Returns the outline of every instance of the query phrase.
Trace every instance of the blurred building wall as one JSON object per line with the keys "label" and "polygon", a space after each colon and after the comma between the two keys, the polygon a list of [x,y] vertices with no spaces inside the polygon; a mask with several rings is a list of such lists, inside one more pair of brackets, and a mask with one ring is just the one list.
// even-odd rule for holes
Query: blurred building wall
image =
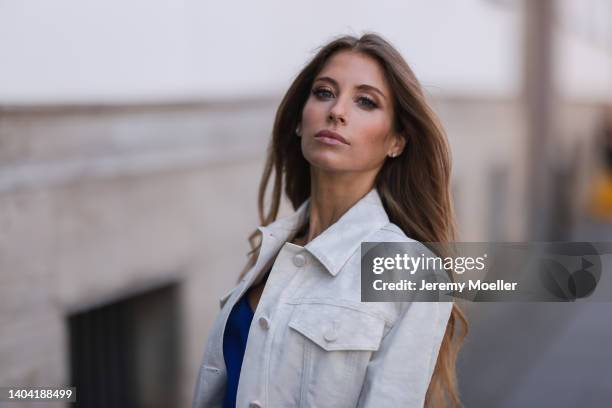
{"label": "blurred building wall", "polygon": [[[234,284],[249,249],[246,238],[257,225],[256,198],[271,123],[278,100],[255,100],[224,104],[185,104],[163,105],[31,107],[6,108],[0,111],[0,199],[1,251],[0,318],[6,330],[0,350],[0,384],[33,385],[70,383],[68,320],[72,314],[133,296],[167,283],[177,283],[181,309],[179,379],[182,406],[188,406],[207,334],[218,309],[218,297]],[[520,160],[520,147],[510,135],[521,130],[512,128],[521,112],[511,100],[487,100],[435,99],[434,103],[448,129],[458,165],[454,182],[462,235],[469,240],[485,236],[492,222],[506,227],[498,238],[519,238],[522,230],[512,220],[520,208],[520,179],[512,170],[513,160]],[[507,183],[501,192],[506,209],[489,216],[493,198],[479,192],[491,182],[488,178],[491,168],[506,173]],[[474,154],[473,145],[479,145],[486,154]],[[292,210],[284,202],[283,215]]]}
{"label": "blurred building wall", "polygon": [[[218,297],[233,285],[246,260],[247,235],[258,225],[254,206],[258,179],[272,114],[269,104],[242,103],[236,106],[200,106],[78,107],[0,110],[0,272],[0,320],[3,330],[0,352],[0,384],[25,386],[69,384],[68,316],[73,312],[91,309],[169,283],[178,284],[181,313],[179,378],[181,406],[189,406],[207,332],[219,308]],[[112,338],[119,333],[108,332],[106,336]]]}
{"label": "blurred building wall", "polygon": [[[463,241],[525,239],[526,149],[527,144],[526,115],[521,93],[521,42],[524,19],[520,2],[471,0],[464,2],[383,2],[373,10],[370,3],[311,3],[298,5],[272,1],[244,4],[239,13],[231,5],[192,2],[75,3],[64,1],[47,4],[28,1],[0,3],[0,105],[0,319],[7,331],[0,344],[0,384],[34,385],[67,383],[68,374],[67,315],[76,310],[84,310],[170,282],[178,283],[182,308],[180,377],[182,406],[188,406],[207,333],[218,309],[218,296],[232,286],[248,249],[246,237],[258,223],[256,212],[257,189],[276,105],[290,80],[317,46],[334,34],[371,29],[381,32],[399,47],[421,80],[448,133],[454,160],[453,185],[461,237]],[[557,93],[552,127],[560,171],[572,170],[564,180],[580,192],[571,198],[570,214],[580,209],[596,152],[594,142],[601,106],[610,102],[612,66],[609,52],[563,25],[558,25],[554,70]],[[478,395],[478,384],[465,384],[467,397]],[[484,356],[482,347],[467,349],[467,357]],[[464,372],[487,372],[478,361]],[[494,334],[481,318],[483,339]],[[524,365],[507,371],[520,377]],[[548,328],[534,323],[531,334]],[[478,323],[479,309],[469,315]],[[507,349],[508,361],[516,350]]]}

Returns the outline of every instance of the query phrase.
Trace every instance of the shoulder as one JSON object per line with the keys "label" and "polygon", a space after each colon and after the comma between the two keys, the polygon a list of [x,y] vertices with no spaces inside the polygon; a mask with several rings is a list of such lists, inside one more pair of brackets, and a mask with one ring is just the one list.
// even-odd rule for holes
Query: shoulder
{"label": "shoulder", "polygon": [[409,242],[416,242],[416,240],[406,235],[406,233],[397,225],[393,223],[389,222],[389,223],[385,225],[379,229],[378,234],[380,237],[389,238],[390,241]]}
{"label": "shoulder", "polygon": [[426,249],[425,245],[419,241],[409,236],[397,225],[390,222],[375,231],[368,237],[367,242],[378,242],[401,243],[415,243],[411,247]]}

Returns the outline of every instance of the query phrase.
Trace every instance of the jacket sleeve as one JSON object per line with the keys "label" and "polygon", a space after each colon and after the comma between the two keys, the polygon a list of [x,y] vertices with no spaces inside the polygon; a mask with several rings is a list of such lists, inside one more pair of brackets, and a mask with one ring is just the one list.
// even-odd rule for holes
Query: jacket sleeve
{"label": "jacket sleeve", "polygon": [[411,302],[404,305],[394,325],[383,338],[379,349],[374,353],[367,367],[365,380],[363,384],[358,403],[358,408],[393,407],[423,407],[427,390],[431,379],[444,333],[449,319],[453,302]]}

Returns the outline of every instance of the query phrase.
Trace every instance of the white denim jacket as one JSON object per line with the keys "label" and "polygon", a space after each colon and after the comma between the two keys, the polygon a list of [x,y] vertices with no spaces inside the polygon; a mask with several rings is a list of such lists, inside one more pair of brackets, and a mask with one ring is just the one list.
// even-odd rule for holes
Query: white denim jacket
{"label": "white denim jacket", "polygon": [[334,407],[422,407],[452,307],[452,302],[360,302],[360,242],[416,242],[406,236],[398,226],[390,222],[375,187],[351,208],[335,223],[303,247],[287,242],[308,215],[309,200],[305,201],[294,214],[259,229],[263,234],[262,246],[256,263],[247,273],[242,281],[220,299],[221,311],[213,325],[199,371],[193,403],[194,408],[222,408],[227,377],[223,354],[223,331],[232,307],[254,283],[262,279],[270,264],[274,262],[250,327],[237,393],[237,407]]}

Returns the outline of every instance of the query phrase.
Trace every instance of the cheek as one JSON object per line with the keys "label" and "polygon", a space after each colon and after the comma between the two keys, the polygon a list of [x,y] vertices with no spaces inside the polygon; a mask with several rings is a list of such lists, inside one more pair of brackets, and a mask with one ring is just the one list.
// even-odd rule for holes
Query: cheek
{"label": "cheek", "polygon": [[376,117],[370,116],[354,122],[355,127],[351,133],[355,135],[354,140],[354,147],[362,152],[362,153],[376,156],[382,154],[386,149],[386,138],[390,128],[385,117]]}
{"label": "cheek", "polygon": [[313,126],[317,126],[318,127],[317,123],[324,119],[326,114],[324,104],[320,103],[312,103],[310,98],[305,105],[302,112],[302,123],[303,129],[307,129]]}

